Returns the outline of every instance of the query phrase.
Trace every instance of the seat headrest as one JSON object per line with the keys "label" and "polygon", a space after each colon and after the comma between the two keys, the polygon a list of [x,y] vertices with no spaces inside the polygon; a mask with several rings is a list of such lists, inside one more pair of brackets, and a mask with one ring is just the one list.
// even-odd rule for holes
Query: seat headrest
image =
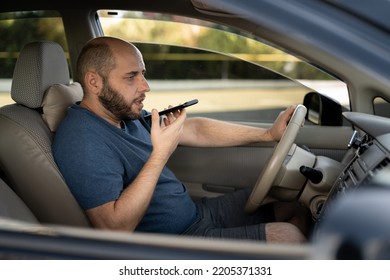
{"label": "seat headrest", "polygon": [[49,87],[46,92],[44,98],[42,102],[42,117],[51,131],[51,132],[55,132],[59,124],[64,118],[67,112],[68,107],[77,102],[81,100],[83,96],[83,92],[82,88],[80,84],[76,82],[69,85],[56,84]]}
{"label": "seat headrest", "polygon": [[54,84],[63,84],[68,85],[70,81],[69,70],[68,65],[64,51],[58,43],[49,41],[39,41],[26,44],[21,51],[18,59],[15,65],[11,89],[11,97],[15,102],[34,109],[41,107],[44,94],[48,87]]}

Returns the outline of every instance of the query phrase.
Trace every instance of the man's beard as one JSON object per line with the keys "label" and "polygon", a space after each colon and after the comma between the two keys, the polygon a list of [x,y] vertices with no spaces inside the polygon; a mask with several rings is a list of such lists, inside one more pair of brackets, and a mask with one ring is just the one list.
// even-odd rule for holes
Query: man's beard
{"label": "man's beard", "polygon": [[130,103],[127,103],[125,99],[121,96],[119,92],[110,87],[109,82],[104,82],[104,86],[101,93],[98,97],[100,102],[103,106],[106,109],[110,112],[119,120],[135,120],[140,118],[141,114],[140,112],[133,112],[131,109],[132,105],[138,100],[134,100]]}

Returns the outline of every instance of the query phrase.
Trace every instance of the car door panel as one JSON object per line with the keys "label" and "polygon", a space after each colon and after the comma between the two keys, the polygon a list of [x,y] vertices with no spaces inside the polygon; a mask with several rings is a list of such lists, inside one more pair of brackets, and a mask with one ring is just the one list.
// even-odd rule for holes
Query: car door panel
{"label": "car door panel", "polygon": [[[214,196],[223,193],[233,191],[238,188],[253,187],[257,179],[273,152],[276,142],[270,143],[259,143],[238,147],[210,148],[178,147],[168,163],[168,165],[178,178],[184,182],[192,196],[197,199],[203,196]],[[307,147],[316,155],[329,157],[338,161],[342,160],[348,150],[347,145],[353,131],[351,127],[325,127],[309,125],[301,129],[295,142],[298,145]],[[262,127],[270,127],[263,124]]]}

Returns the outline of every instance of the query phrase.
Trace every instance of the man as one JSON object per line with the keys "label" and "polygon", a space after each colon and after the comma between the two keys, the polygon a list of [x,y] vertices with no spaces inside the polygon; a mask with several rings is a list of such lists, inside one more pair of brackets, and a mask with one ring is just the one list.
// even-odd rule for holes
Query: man
{"label": "man", "polygon": [[206,199],[199,203],[194,203],[183,185],[165,165],[178,145],[205,147],[216,147],[240,145],[262,141],[274,141],[280,139],[294,110],[294,106],[290,107],[278,117],[270,130],[239,125],[203,118],[186,118],[186,110],[177,111],[160,119],[157,110],[153,108],[151,120],[143,118],[147,113],[143,108],[143,102],[150,87],[144,76],[146,71],[142,55],[136,47],[127,41],[111,37],[99,37],[88,42],[81,52],[77,64],[77,79],[83,86],[84,96],[81,102],[70,107],[67,115],[57,131],[53,146],[54,157],[69,187],[90,220],[94,227],[130,231],[140,231],[228,238],[241,238],[265,240],[269,242],[305,242],[305,237],[297,226],[282,221],[301,221],[293,208],[266,206],[253,215],[247,215],[242,211],[248,196],[248,191],[241,191],[214,199]]}

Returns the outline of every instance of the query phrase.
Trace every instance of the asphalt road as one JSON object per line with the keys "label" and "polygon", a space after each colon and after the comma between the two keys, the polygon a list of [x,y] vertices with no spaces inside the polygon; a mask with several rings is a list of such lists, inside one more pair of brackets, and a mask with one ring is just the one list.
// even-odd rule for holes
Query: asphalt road
{"label": "asphalt road", "polygon": [[[161,110],[171,105],[173,106],[195,98],[199,100],[198,104],[187,108],[187,113],[190,115],[204,114],[211,117],[222,119],[247,120],[274,120],[280,110],[292,104],[298,104],[303,102],[304,95],[311,90],[305,87],[292,86],[292,84],[281,81],[221,81],[216,81],[150,81],[151,91],[146,94],[146,99],[144,102],[144,108],[148,110],[155,108]],[[10,89],[10,81],[2,80],[0,84],[0,106],[14,102],[6,91]],[[322,83],[322,91],[330,95],[331,94],[342,97],[342,89],[333,83]]]}

